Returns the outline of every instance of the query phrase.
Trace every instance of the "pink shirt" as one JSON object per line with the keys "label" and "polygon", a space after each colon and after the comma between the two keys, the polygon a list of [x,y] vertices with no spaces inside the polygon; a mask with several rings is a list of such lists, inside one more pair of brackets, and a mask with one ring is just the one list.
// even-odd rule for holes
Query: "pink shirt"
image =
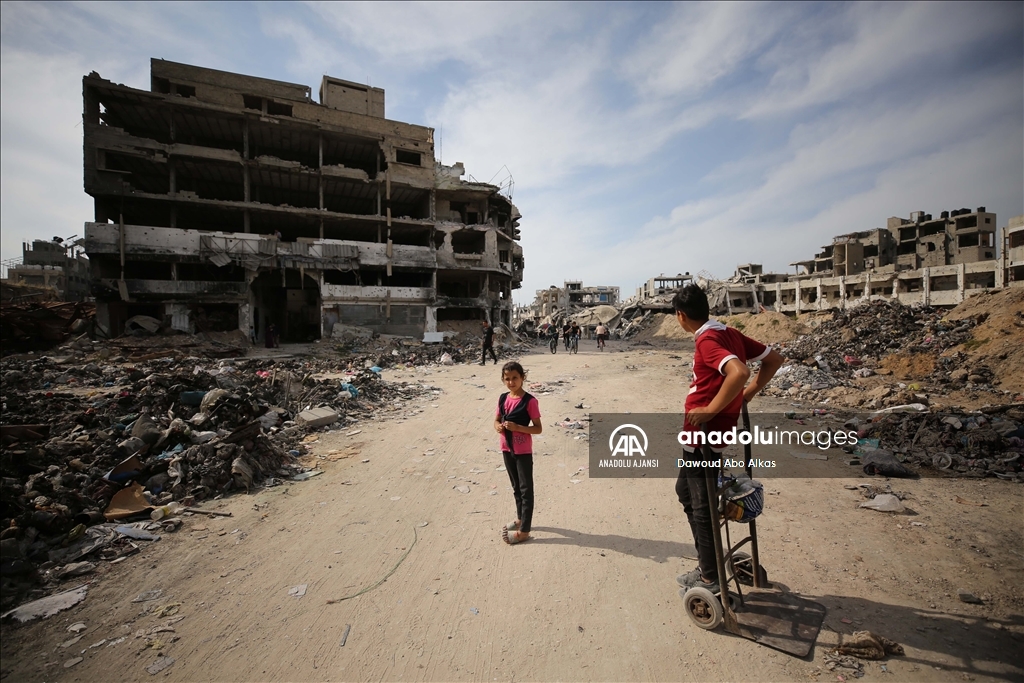
{"label": "pink shirt", "polygon": [[[519,455],[532,454],[532,435],[520,432],[511,432],[513,436],[514,454]],[[533,397],[526,407],[528,416],[534,421],[538,420],[541,416],[537,399]],[[505,414],[509,413],[517,407],[522,397],[515,397],[510,394],[506,399],[505,408]],[[506,452],[510,451],[503,431],[500,437],[500,446],[502,451]],[[500,412],[497,406],[495,412],[495,419],[500,419]]]}

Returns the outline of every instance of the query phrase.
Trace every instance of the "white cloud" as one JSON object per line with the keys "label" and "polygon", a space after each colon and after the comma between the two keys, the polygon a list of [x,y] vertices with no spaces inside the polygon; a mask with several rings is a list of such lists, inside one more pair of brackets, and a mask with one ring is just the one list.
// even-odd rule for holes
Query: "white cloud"
{"label": "white cloud", "polygon": [[[775,68],[769,87],[744,115],[753,117],[778,114],[857,97],[880,85],[890,85],[888,95],[897,103],[901,92],[892,88],[896,82],[927,66],[933,69],[949,69],[964,61],[966,47],[978,48],[1015,30],[1019,36],[1019,7],[1014,18],[1013,7],[976,3],[853,3],[836,20],[838,34],[847,34],[828,47],[813,43],[805,49],[795,42],[783,41],[777,48],[785,60],[769,53],[761,64]],[[910,84],[905,84],[904,92],[914,92]]]}
{"label": "white cloud", "polygon": [[643,38],[635,51],[624,59],[622,70],[625,76],[636,82],[636,87],[645,97],[656,98],[681,95],[693,97],[720,79],[732,74],[743,61],[760,52],[776,35],[792,12],[777,6],[736,2],[715,4],[707,3],[676,5],[670,15],[660,22]]}
{"label": "white cloud", "polygon": [[474,64],[493,64],[500,53],[507,53],[523,28],[543,30],[560,10],[546,3],[506,3],[350,2],[344,3],[312,2],[307,5],[335,31],[356,47],[374,54],[377,59],[410,71],[420,70],[450,60]]}

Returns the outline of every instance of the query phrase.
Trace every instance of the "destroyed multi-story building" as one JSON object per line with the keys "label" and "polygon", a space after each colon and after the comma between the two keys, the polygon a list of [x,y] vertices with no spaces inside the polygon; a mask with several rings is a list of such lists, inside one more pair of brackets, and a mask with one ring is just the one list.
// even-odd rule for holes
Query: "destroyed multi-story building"
{"label": "destroyed multi-story building", "polygon": [[77,240],[71,239],[66,241],[56,236],[52,241],[34,239],[31,244],[23,243],[22,257],[21,262],[10,265],[7,270],[7,281],[11,283],[41,287],[51,287],[56,289],[58,297],[66,301],[83,301],[88,297],[90,290],[90,264],[88,259],[84,256]]}
{"label": "destroyed multi-story building", "polygon": [[1007,286],[1024,286],[1024,214],[1010,219],[1003,230],[1003,263],[1004,281]]}
{"label": "destroyed multi-story building", "polygon": [[179,330],[242,330],[260,340],[272,323],[283,341],[307,341],[331,334],[336,324],[365,326],[382,333],[413,335],[443,331],[449,321],[487,319],[495,323],[511,322],[512,290],[520,286],[524,263],[518,228],[519,214],[507,189],[466,179],[462,163],[444,166],[435,161],[433,129],[385,118],[385,90],[324,76],[316,102],[307,86],[153,59],[150,91],[115,84],[94,73],[84,77],[84,187],[94,199],[94,221],[85,225],[85,247],[91,263],[99,327],[114,336],[132,315],[150,315]]}
{"label": "destroyed multi-story building", "polygon": [[559,312],[572,312],[604,305],[617,307],[620,303],[620,287],[605,285],[591,286],[584,286],[582,280],[565,280],[562,287],[552,285],[546,289],[536,290],[534,300],[529,309],[528,314],[521,313],[520,317],[528,317],[536,321]]}
{"label": "destroyed multi-story building", "polygon": [[649,279],[639,287],[637,288],[635,298],[638,300],[650,299],[664,294],[673,292],[686,284],[693,279],[688,272],[686,274],[680,273],[675,276],[667,276],[662,273],[655,277]]}
{"label": "destroyed multi-story building", "polygon": [[[1009,286],[1024,286],[1024,217],[1013,217],[1003,231],[1002,255],[996,248],[996,215],[979,206],[975,211],[964,209],[942,212],[937,218],[918,210],[907,218],[891,217],[885,227],[837,236],[812,259],[794,262],[795,274],[764,273],[761,264],[741,264],[732,277],[721,281],[703,272],[695,280],[706,289],[715,314],[729,314],[771,309],[790,314],[839,308],[870,297],[894,298],[906,304],[920,303],[938,306],[953,306],[973,294]],[[635,302],[648,310],[670,310],[671,293],[690,279],[688,275],[669,279],[662,275],[638,287]]]}
{"label": "destroyed multi-story building", "polygon": [[849,301],[873,296],[895,298],[905,303],[922,303],[932,305],[956,305],[972,293],[1003,287],[1005,283],[1005,269],[999,265],[996,243],[996,215],[979,206],[974,212],[966,208],[942,212],[937,219],[922,211],[912,212],[909,218],[890,217],[886,227],[838,236],[812,259],[793,263],[797,270],[787,281],[764,286],[758,304],[787,312],[798,312],[845,307]]}

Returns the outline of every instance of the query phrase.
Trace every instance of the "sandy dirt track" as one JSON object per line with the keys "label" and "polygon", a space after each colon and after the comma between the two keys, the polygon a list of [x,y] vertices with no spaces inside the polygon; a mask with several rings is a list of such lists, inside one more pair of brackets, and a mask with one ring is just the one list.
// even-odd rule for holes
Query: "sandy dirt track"
{"label": "sandy dirt track", "polygon": [[[386,371],[388,381],[423,380],[445,390],[437,399],[408,402],[386,419],[355,425],[360,434],[326,433],[310,448],[318,453],[347,448],[359,454],[325,464],[322,477],[205,504],[234,514],[228,519],[189,516],[183,528],[118,565],[103,564],[85,602],[48,620],[3,630],[3,667],[10,681],[306,681],[807,680],[836,681],[836,674],[823,669],[823,652],[843,634],[866,628],[905,645],[907,656],[865,663],[866,680],[909,681],[1024,680],[1024,591],[1022,587],[1024,498],[1020,486],[1000,481],[899,481],[893,487],[911,492],[912,516],[891,516],[856,507],[863,499],[843,484],[862,482],[838,457],[819,465],[836,478],[766,481],[767,507],[759,522],[763,560],[773,581],[828,606],[828,616],[812,657],[803,661],[721,632],[700,631],[684,615],[674,576],[694,567],[690,533],[670,480],[600,480],[587,477],[587,442],[553,423],[590,412],[679,410],[688,382],[692,345],[670,350],[612,344],[603,354],[586,347],[577,355],[538,353],[522,358],[530,378],[554,390],[539,397],[546,431],[535,439],[537,496],[533,541],[511,548],[500,542],[500,526],[514,518],[512,496],[490,421],[502,385],[495,365]],[[167,621],[152,612],[171,603],[181,603],[173,631],[134,637]],[[358,598],[327,604],[376,583],[409,551],[389,580]],[[83,639],[66,648],[68,624],[86,622]],[[987,599],[984,606],[962,604],[956,597],[961,587]],[[176,662],[155,677],[145,671],[163,653]],[[154,602],[132,603],[133,597],[152,588],[163,592]],[[306,595],[292,598],[288,588],[306,583]],[[955,495],[987,506],[958,505]],[[339,644],[346,624],[352,626],[344,647]],[[68,669],[63,664],[80,655],[84,660]]]}

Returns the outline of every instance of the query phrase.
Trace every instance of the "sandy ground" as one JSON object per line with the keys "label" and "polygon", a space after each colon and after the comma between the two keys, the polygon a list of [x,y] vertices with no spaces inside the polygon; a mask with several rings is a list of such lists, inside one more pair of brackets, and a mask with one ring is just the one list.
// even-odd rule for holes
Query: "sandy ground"
{"label": "sandy ground", "polygon": [[[495,365],[387,371],[391,381],[423,380],[445,389],[439,398],[406,404],[386,418],[322,436],[311,449],[354,455],[323,463],[324,476],[206,504],[233,514],[231,518],[186,517],[184,527],[117,565],[103,563],[84,603],[43,621],[3,628],[3,678],[13,681],[111,681],[156,679],[176,681],[439,681],[842,680],[824,668],[823,654],[843,634],[866,628],[903,644],[907,655],[865,664],[865,680],[909,681],[1024,680],[1024,591],[1022,587],[1024,498],[1020,486],[996,480],[894,480],[894,488],[910,492],[910,514],[895,516],[857,508],[863,498],[843,485],[863,482],[836,456],[812,464],[831,478],[768,481],[767,509],[759,520],[762,560],[776,584],[828,606],[826,622],[811,657],[801,660],[720,631],[704,632],[687,620],[674,577],[694,566],[690,534],[670,480],[599,480],[586,477],[587,443],[554,422],[584,414],[572,406],[582,401],[594,412],[679,410],[688,380],[691,344],[675,349],[633,348],[613,342],[603,354],[586,347],[577,355],[539,353],[522,358],[531,382],[545,382],[553,391],[539,396],[546,432],[535,440],[537,496],[533,541],[509,548],[500,541],[500,526],[513,518],[512,497],[490,422],[501,386]],[[169,621],[156,611],[179,602],[173,630],[135,637]],[[145,671],[161,654],[174,658],[174,664],[154,677]],[[379,582],[404,557],[388,581],[358,597],[328,604]],[[75,622],[87,624],[81,641],[63,648]],[[984,605],[963,604],[956,596],[960,588],[986,599]],[[157,600],[135,603],[132,598],[153,588],[163,591]],[[289,596],[291,586],[307,585],[303,597]],[[985,507],[956,503],[956,495]]]}

